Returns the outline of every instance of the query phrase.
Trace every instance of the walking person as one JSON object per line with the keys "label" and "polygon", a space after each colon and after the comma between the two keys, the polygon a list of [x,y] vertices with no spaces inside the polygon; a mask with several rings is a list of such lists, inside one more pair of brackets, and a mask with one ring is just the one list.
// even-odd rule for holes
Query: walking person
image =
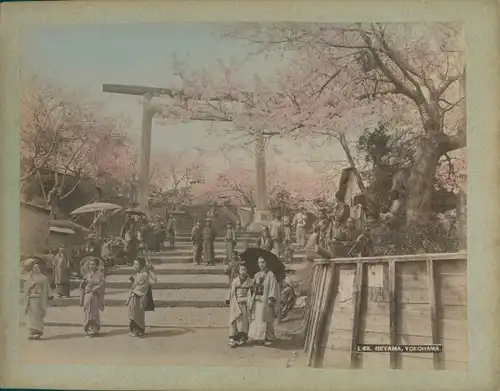
{"label": "walking person", "polygon": [[104,311],[105,301],[105,276],[98,268],[97,259],[92,259],[87,262],[86,268],[89,270],[82,280],[80,286],[80,307],[83,307],[85,316],[84,325],[84,330],[89,337],[94,337],[100,332],[100,312]]}
{"label": "walking person", "polygon": [[225,257],[224,262],[227,263],[232,259],[233,254],[233,250],[235,249],[237,242],[236,233],[232,223],[228,221],[225,239],[225,245],[226,253]]}
{"label": "walking person", "polygon": [[56,286],[56,293],[59,298],[68,297],[70,296],[70,266],[69,262],[65,253],[65,246],[61,244],[58,248],[58,252],[54,258],[54,282]]}
{"label": "walking person", "polygon": [[145,333],[145,314],[148,298],[148,293],[150,286],[150,277],[148,272],[146,269],[146,260],[143,258],[139,258],[134,261],[133,265],[136,272],[135,276],[130,277],[131,285],[129,296],[126,302],[129,313],[129,325],[130,331],[129,336],[136,337],[142,337]]}
{"label": "walking person", "polygon": [[263,257],[259,257],[258,264],[260,271],[255,275],[248,304],[250,315],[250,323],[248,336],[250,339],[268,346],[276,339],[275,333],[274,324],[280,313],[280,298],[279,285],[273,272],[269,270],[266,262]]}
{"label": "walking person", "polygon": [[293,220],[292,225],[295,226],[296,236],[296,241],[299,247],[302,248],[305,246],[306,242],[306,217],[305,208],[301,207],[299,211],[294,217]]}
{"label": "walking person", "polygon": [[48,279],[41,272],[41,266],[38,260],[32,259],[28,259],[26,262],[26,266],[29,272],[29,276],[24,283],[24,312],[26,319],[26,326],[28,330],[28,339],[33,340],[39,340],[43,334],[44,328],[44,321],[49,305],[49,301],[51,297],[50,285]]}
{"label": "walking person", "polygon": [[201,227],[201,222],[197,220],[191,232],[191,238],[193,246],[193,265],[200,265],[202,256],[203,246],[203,231]]}
{"label": "walking person", "polygon": [[249,319],[248,308],[247,304],[249,291],[252,285],[252,281],[248,275],[246,266],[244,264],[240,263],[238,267],[238,275],[232,280],[226,302],[229,307],[229,346],[233,348],[244,345],[248,341]]}
{"label": "walking person", "polygon": [[215,257],[214,244],[216,236],[215,230],[212,226],[212,222],[210,219],[206,219],[205,227],[203,229],[203,256],[206,266],[215,266]]}

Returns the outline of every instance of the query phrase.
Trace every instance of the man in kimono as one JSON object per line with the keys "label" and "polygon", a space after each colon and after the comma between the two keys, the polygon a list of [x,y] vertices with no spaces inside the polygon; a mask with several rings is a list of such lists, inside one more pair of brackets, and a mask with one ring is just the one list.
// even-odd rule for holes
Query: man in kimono
{"label": "man in kimono", "polygon": [[273,245],[272,252],[279,258],[281,258],[284,239],[284,229],[283,224],[278,213],[275,213],[273,221],[269,225],[269,230]]}
{"label": "man in kimono", "polygon": [[305,229],[306,223],[306,217],[305,210],[304,208],[300,208],[299,212],[295,215],[293,219],[292,224],[295,228],[296,234],[296,241],[298,245],[302,248],[305,246],[306,242],[306,233]]}
{"label": "man in kimono", "polygon": [[276,339],[275,333],[274,324],[280,313],[280,291],[278,282],[272,271],[270,271],[265,260],[260,256],[258,263],[260,271],[255,275],[251,290],[251,294],[249,298],[248,305],[250,313],[250,322],[248,335],[250,339],[268,346]]}
{"label": "man in kimono", "polygon": [[337,192],[335,196],[336,196],[336,203],[334,207],[334,216],[338,222],[342,225],[345,223],[350,216],[350,210],[349,205],[344,202],[344,199],[342,195],[338,192]]}
{"label": "man in kimono", "polygon": [[349,217],[346,222],[345,226],[338,232],[336,239],[341,241],[352,242],[356,241],[359,236],[360,234],[361,236],[361,231],[357,229],[355,223],[354,219]]}
{"label": "man in kimono", "polygon": [[233,250],[235,249],[237,242],[236,234],[232,224],[231,222],[227,222],[227,227],[225,239],[225,245],[226,253],[225,257],[224,262],[227,263],[231,260],[233,254]]}
{"label": "man in kimono", "polygon": [[176,227],[176,218],[172,215],[170,215],[167,222],[167,227],[166,227],[169,239],[170,245],[170,246],[174,248],[175,247]]}
{"label": "man in kimono", "polygon": [[212,222],[211,219],[206,219],[205,227],[203,229],[203,255],[206,266],[215,266],[215,257],[214,244],[216,236],[215,230],[212,226]]}
{"label": "man in kimono", "polygon": [[54,263],[53,271],[54,275],[54,282],[56,286],[56,291],[57,295],[61,298],[70,296],[70,266],[68,259],[66,255],[65,246],[61,244],[58,248],[58,252],[55,256],[53,261]]}
{"label": "man in kimono", "polygon": [[290,216],[286,213],[283,217],[283,230],[284,242],[285,246],[289,245],[292,241],[291,222]]}
{"label": "man in kimono", "polygon": [[202,256],[203,246],[203,231],[201,227],[201,222],[197,221],[191,232],[191,238],[193,246],[193,265],[200,265]]}

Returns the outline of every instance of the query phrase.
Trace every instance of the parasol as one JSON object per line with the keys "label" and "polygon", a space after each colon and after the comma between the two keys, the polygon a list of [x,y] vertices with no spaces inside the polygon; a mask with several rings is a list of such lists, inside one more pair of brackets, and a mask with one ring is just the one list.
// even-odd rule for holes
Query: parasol
{"label": "parasol", "polygon": [[248,274],[252,277],[259,271],[258,258],[261,257],[266,261],[268,267],[274,274],[279,283],[283,280],[285,273],[285,266],[274,253],[260,248],[249,248],[239,255],[243,262],[244,261],[248,271]]}
{"label": "parasol", "polygon": [[124,211],[126,214],[135,215],[143,216],[147,216],[147,213],[142,210],[139,208],[129,208]]}
{"label": "parasol", "polygon": [[85,205],[71,212],[70,215],[80,214],[87,213],[92,213],[99,212],[107,210],[113,210],[122,208],[121,206],[114,204],[110,203],[106,203],[98,202],[97,203],[93,203]]}
{"label": "parasol", "polygon": [[50,226],[52,227],[61,228],[65,228],[70,229],[77,232],[88,232],[89,230],[85,227],[70,220],[61,220],[55,219],[57,220],[51,220],[50,222]]}
{"label": "parasol", "polygon": [[98,257],[92,256],[86,256],[81,259],[80,264],[80,272],[82,276],[85,276],[90,270],[89,265],[90,261],[94,260],[97,262],[98,270],[102,272],[104,272],[104,264],[103,260]]}

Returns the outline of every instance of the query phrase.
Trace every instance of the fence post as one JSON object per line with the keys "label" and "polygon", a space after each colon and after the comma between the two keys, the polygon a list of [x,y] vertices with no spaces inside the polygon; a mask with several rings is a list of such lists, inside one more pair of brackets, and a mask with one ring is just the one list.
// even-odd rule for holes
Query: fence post
{"label": "fence post", "polygon": [[325,279],[326,281],[323,298],[320,309],[320,312],[318,320],[318,326],[317,337],[315,343],[312,365],[314,367],[319,367],[321,366],[324,353],[323,344],[327,339],[325,335],[327,332],[328,317],[331,316],[331,310],[333,306],[333,301],[336,291],[336,280],[337,266],[335,263],[331,263],[327,266],[327,270]]}
{"label": "fence post", "polygon": [[357,352],[357,346],[359,338],[361,319],[361,315],[363,291],[364,273],[365,267],[364,262],[358,261],[356,266],[356,271],[354,283],[354,293],[353,297],[354,311],[352,331],[351,356],[351,368],[359,368],[361,365],[361,354]]}
{"label": "fence post", "polygon": [[[394,260],[389,260],[389,283],[390,319],[390,344],[395,345],[398,343],[397,328],[397,322],[398,316],[397,312],[396,271],[396,264]],[[390,365],[391,369],[399,369],[400,365],[399,354],[396,352],[390,352]]]}
{"label": "fence post", "polygon": [[[438,311],[436,291],[436,282],[435,275],[434,264],[433,260],[427,260],[426,265],[428,280],[428,285],[430,308],[430,316],[432,335],[432,344],[440,344],[440,333],[439,326]],[[434,365],[434,369],[444,369],[443,366],[442,353],[434,353],[433,356]]]}

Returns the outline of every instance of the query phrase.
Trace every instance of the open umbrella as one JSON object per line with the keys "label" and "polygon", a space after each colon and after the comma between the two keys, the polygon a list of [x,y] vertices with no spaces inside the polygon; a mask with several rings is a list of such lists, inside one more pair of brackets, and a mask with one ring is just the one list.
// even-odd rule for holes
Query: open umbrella
{"label": "open umbrella", "polygon": [[259,271],[258,258],[261,257],[266,261],[268,267],[273,273],[278,281],[278,283],[282,281],[285,275],[285,266],[274,253],[260,248],[249,248],[240,254],[240,258],[245,264],[248,270],[248,274],[252,277]]}
{"label": "open umbrella", "polygon": [[147,213],[142,210],[139,208],[129,208],[124,211],[127,214],[132,215],[147,216]]}
{"label": "open umbrella", "polygon": [[50,222],[50,226],[52,227],[61,228],[65,228],[70,229],[74,231],[88,232],[89,230],[85,227],[70,220],[61,220],[55,219],[57,220],[51,220]]}
{"label": "open umbrella", "polygon": [[107,210],[113,210],[122,208],[121,206],[114,204],[110,203],[106,203],[98,202],[97,203],[93,203],[85,205],[79,208],[78,208],[70,213],[72,215],[76,214],[91,213],[99,212]]}

